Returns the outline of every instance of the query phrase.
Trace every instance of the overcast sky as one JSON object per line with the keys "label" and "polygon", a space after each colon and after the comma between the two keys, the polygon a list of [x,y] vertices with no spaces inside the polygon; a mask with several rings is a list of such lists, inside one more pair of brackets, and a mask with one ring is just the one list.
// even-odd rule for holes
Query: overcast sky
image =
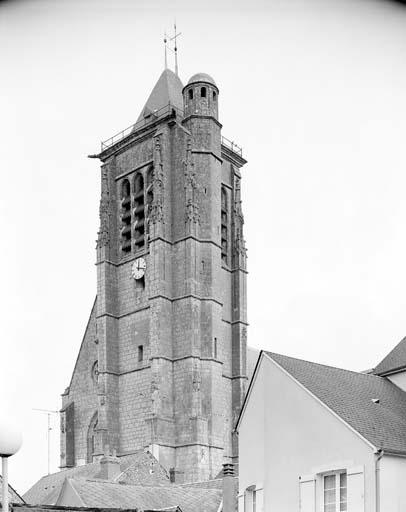
{"label": "overcast sky", "polygon": [[[243,170],[243,194],[249,271],[248,286],[249,343],[256,347],[358,371],[374,366],[406,333],[406,150],[406,9],[399,3],[374,0],[263,0],[215,2],[116,0],[21,0],[0,3],[0,155],[1,159],[0,218],[1,337],[0,414],[15,417],[24,432],[24,446],[10,462],[10,481],[21,494],[47,471],[46,417],[32,408],[60,409],[60,395],[69,382],[96,290],[95,241],[98,228],[99,162],[86,157],[98,151],[100,141],[135,122],[163,67],[162,33],[170,29],[175,16],[182,35],[179,42],[179,65],[182,82],[198,71],[213,75],[220,89],[220,115],[224,135],[241,145],[248,163]],[[59,425],[54,415],[52,437],[52,471],[57,470]]]}

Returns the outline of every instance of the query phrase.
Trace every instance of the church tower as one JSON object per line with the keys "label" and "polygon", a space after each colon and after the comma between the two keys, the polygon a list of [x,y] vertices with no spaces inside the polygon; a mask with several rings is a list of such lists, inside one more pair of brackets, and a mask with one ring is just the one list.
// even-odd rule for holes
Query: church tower
{"label": "church tower", "polygon": [[236,461],[238,456],[232,433],[247,385],[246,308],[246,252],[243,235],[243,217],[241,207],[241,167],[246,163],[239,148],[222,137],[218,113],[219,89],[211,76],[201,73],[194,75],[185,87],[172,71],[164,69],[135,125],[103,143],[99,157],[101,164],[100,227],[97,244],[97,294],[70,384],[62,396],[61,429],[61,468],[93,461],[108,452],[123,456],[141,449],[149,449],[165,468],[172,471],[178,483],[214,478],[221,470],[223,462]]}

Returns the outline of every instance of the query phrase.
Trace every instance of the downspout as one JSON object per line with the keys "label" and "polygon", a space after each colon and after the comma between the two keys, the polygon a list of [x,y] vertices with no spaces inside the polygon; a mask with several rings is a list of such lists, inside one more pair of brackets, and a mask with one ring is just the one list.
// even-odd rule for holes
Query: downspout
{"label": "downspout", "polygon": [[375,507],[376,512],[380,512],[380,461],[384,454],[384,450],[380,449],[375,452],[375,485],[376,505],[376,509]]}

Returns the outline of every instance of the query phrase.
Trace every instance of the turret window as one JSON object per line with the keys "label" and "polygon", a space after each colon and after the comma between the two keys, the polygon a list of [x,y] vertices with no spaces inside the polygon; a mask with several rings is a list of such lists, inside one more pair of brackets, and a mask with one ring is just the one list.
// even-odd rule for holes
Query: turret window
{"label": "turret window", "polygon": [[144,181],[143,176],[140,172],[135,175],[134,181],[133,214],[133,224],[134,246],[135,251],[143,248],[145,244],[145,218],[144,195]]}
{"label": "turret window", "polygon": [[125,254],[131,251],[131,204],[130,183],[126,178],[122,183],[121,188],[121,249],[124,255]]}
{"label": "turret window", "polygon": [[202,99],[204,97],[205,99],[207,92],[207,91],[206,87],[201,87],[201,95]]}
{"label": "turret window", "polygon": [[228,262],[228,204],[227,191],[224,185],[221,189],[221,257],[223,262],[227,264]]}
{"label": "turret window", "polygon": [[193,89],[189,89],[188,94],[189,100],[193,100]]}
{"label": "turret window", "polygon": [[213,91],[213,101],[216,101],[217,98],[216,97],[217,95],[215,91]]}

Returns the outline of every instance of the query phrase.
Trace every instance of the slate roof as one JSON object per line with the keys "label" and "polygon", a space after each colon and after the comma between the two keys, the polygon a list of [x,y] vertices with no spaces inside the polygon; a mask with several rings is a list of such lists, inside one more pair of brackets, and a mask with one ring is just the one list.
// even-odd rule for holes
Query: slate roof
{"label": "slate roof", "polygon": [[165,69],[162,73],[152,91],[137,120],[137,123],[143,120],[146,114],[151,113],[164,107],[170,103],[174,106],[183,111],[183,97],[182,93],[183,85],[180,79],[170,69]]}
{"label": "slate roof", "polygon": [[[54,505],[60,493],[63,483],[67,477],[82,478],[96,478],[100,471],[101,467],[99,462],[96,462],[67,469],[43,477],[24,494],[24,500],[28,503],[33,504]],[[169,479],[165,470],[152,455],[151,453],[141,450],[134,454],[120,457],[120,468],[122,472],[116,481],[135,484],[158,485],[165,485],[169,483]]]}
{"label": "slate roof", "polygon": [[[8,488],[9,502],[11,503],[15,503],[24,504],[24,500],[23,499],[11,485],[9,483]],[[2,484],[3,480],[2,475],[0,475],[0,501],[2,501]]]}
{"label": "slate roof", "polygon": [[92,508],[86,507],[68,506],[70,507],[62,506],[39,505],[16,504],[12,504],[12,512],[48,512],[52,511],[57,512],[183,512],[179,507],[171,507],[162,509],[151,509],[141,510],[133,508],[129,509],[107,508]]}
{"label": "slate roof", "polygon": [[379,375],[387,374],[396,372],[396,370],[406,369],[406,338],[405,336],[394,348],[376,367],[373,372],[374,374]]}
{"label": "slate roof", "polygon": [[[387,379],[376,375],[360,373],[314,363],[269,352],[264,352],[277,363],[373,445],[379,449],[406,454],[406,393]],[[379,399],[379,403],[374,403],[371,399]]]}
{"label": "slate roof", "polygon": [[222,491],[217,489],[185,488],[174,484],[166,486],[152,486],[123,484],[103,481],[78,479],[68,479],[86,507],[102,507],[106,508],[113,507],[125,508],[156,509],[179,506],[182,512],[217,512],[222,498]]}

